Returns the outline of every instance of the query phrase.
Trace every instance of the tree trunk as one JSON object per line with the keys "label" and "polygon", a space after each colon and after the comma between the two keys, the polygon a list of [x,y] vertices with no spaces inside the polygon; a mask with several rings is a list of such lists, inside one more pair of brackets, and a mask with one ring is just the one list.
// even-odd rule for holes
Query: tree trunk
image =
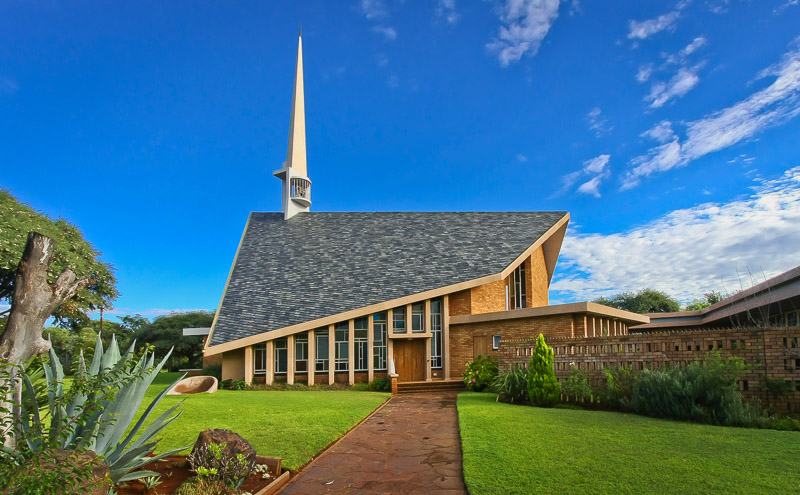
{"label": "tree trunk", "polygon": [[[50,315],[64,302],[89,285],[93,278],[87,277],[79,279],[70,269],[66,269],[60,274],[52,285],[48,283],[47,276],[54,253],[55,241],[39,233],[29,232],[26,246],[15,277],[14,290],[10,311],[4,334],[0,338],[0,359],[13,366],[20,366],[35,355],[49,351],[50,343],[42,338],[43,327]],[[20,382],[15,380],[15,396],[19,396]],[[2,400],[7,405],[13,399],[6,397]],[[14,440],[6,437],[6,446]],[[16,376],[16,370],[12,370],[12,376]]]}

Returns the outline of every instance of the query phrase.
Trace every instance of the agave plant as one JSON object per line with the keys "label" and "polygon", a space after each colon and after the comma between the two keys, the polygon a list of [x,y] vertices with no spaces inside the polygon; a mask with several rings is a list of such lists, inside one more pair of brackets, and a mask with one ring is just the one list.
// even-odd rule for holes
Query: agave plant
{"label": "agave plant", "polygon": [[161,399],[183,376],[160,392],[132,426],[146,391],[170,356],[171,351],[156,365],[154,352],[148,350],[136,356],[133,343],[124,355],[120,354],[116,339],[112,337],[108,350],[104,351],[101,339],[98,334],[91,365],[87,368],[82,352],[79,358],[77,378],[66,394],[62,382],[64,374],[60,360],[51,347],[48,361],[43,364],[47,393],[47,408],[50,424],[43,428],[43,419],[36,405],[36,388],[30,376],[23,372],[23,418],[21,429],[28,449],[34,451],[45,447],[72,450],[91,450],[103,458],[109,469],[111,479],[114,484],[159,474],[148,470],[139,470],[145,465],[184,450],[190,446],[167,451],[151,457],[159,440],[156,436],[181,415],[182,411],[175,412],[181,403],[171,406],[142,431],[143,426]]}

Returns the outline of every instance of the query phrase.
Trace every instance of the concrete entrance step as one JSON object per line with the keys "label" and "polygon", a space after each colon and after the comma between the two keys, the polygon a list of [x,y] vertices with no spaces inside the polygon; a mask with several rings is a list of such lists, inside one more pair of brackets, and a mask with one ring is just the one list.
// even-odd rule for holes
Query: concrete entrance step
{"label": "concrete entrance step", "polygon": [[454,391],[463,390],[466,388],[462,380],[438,380],[436,381],[426,381],[400,382],[397,384],[398,388],[398,394],[417,393],[443,391]]}

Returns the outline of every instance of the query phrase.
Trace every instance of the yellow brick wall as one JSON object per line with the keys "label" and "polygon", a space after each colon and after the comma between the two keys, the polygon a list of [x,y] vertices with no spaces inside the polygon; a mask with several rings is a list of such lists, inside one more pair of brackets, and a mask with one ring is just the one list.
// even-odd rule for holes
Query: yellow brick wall
{"label": "yellow brick wall", "polygon": [[506,310],[505,303],[505,293],[506,281],[502,280],[482,285],[471,289],[471,314],[481,314]]}
{"label": "yellow brick wall", "polygon": [[539,246],[526,261],[526,272],[528,279],[526,282],[528,298],[528,307],[536,307],[547,306],[549,302],[548,294],[549,290],[548,276],[545,261],[543,248]]}

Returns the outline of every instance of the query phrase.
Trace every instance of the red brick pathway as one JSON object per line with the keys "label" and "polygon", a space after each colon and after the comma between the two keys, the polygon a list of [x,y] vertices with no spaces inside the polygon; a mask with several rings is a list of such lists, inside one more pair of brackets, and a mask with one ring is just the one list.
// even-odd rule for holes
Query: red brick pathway
{"label": "red brick pathway", "polygon": [[462,473],[462,460],[456,408],[456,392],[439,392],[441,393],[403,395],[394,397],[380,410],[304,469],[282,492],[289,495],[330,493],[364,494],[385,493],[466,494]]}

